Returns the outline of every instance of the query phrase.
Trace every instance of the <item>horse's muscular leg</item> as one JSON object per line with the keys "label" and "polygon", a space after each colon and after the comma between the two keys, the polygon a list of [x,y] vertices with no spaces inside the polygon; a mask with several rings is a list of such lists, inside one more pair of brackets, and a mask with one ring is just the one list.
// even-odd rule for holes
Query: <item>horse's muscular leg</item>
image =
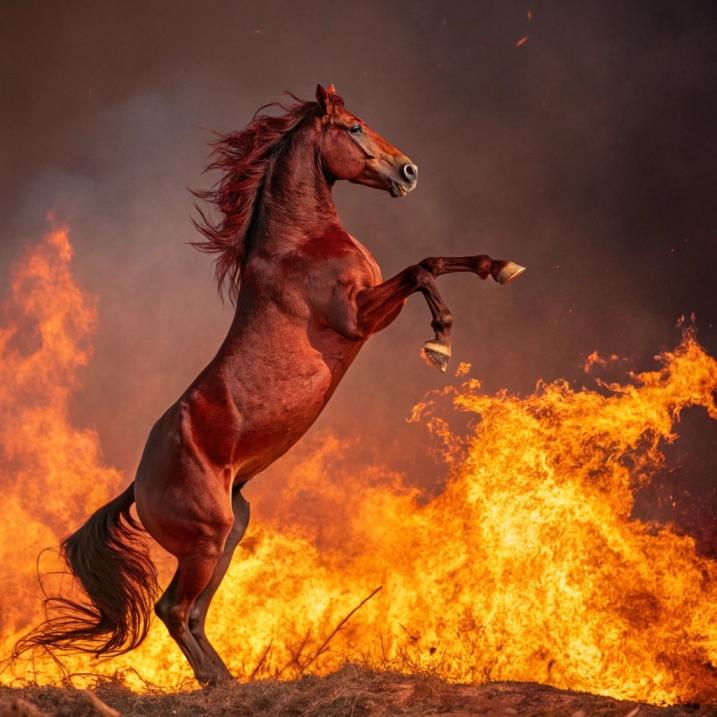
{"label": "horse's muscular leg", "polygon": [[178,567],[174,577],[169,586],[155,607],[156,613],[165,624],[170,634],[180,648],[191,665],[197,680],[204,685],[213,684],[232,677],[223,662],[216,655],[216,659],[204,652],[190,631],[188,625],[189,612],[196,599],[209,583],[219,559],[222,546],[215,541],[197,543],[191,553],[178,559]]}
{"label": "horse's muscular leg", "polygon": [[450,334],[452,318],[437,289],[434,278],[446,273],[469,271],[484,279],[490,275],[500,284],[508,283],[522,274],[524,268],[510,261],[494,260],[486,255],[464,257],[435,257],[427,258],[415,265],[407,268],[391,279],[374,287],[362,290],[357,296],[358,318],[359,329],[366,335],[374,333],[388,325],[399,313],[408,295],[420,290],[425,296],[433,317],[432,326],[435,332],[435,339],[424,344],[425,356],[441,370],[445,372],[450,354]]}
{"label": "horse's muscular leg", "polygon": [[218,561],[208,585],[196,600],[189,614],[188,627],[195,640],[204,653],[213,661],[223,667],[223,662],[208,640],[205,633],[205,621],[210,604],[229,567],[234,552],[245,532],[249,521],[250,513],[249,504],[242,495],[240,488],[236,486],[232,499],[232,505],[234,516],[234,524],[227,538],[222,555]]}
{"label": "horse's muscular leg", "polygon": [[357,294],[357,322],[360,332],[367,336],[379,330],[389,323],[399,312],[408,296],[418,291],[424,295],[432,315],[432,324],[435,334],[435,339],[424,343],[424,351],[427,358],[442,371],[446,370],[451,351],[450,334],[452,323],[451,313],[439,293],[433,275],[426,269],[418,265],[414,265],[407,268],[391,279],[376,286],[364,289]]}
{"label": "horse's muscular leg", "polygon": [[465,272],[474,272],[482,279],[486,279],[490,274],[499,284],[505,284],[517,278],[524,272],[525,268],[511,261],[495,260],[486,255],[462,257],[432,257],[422,260],[419,265],[427,270],[435,277],[448,273]]}

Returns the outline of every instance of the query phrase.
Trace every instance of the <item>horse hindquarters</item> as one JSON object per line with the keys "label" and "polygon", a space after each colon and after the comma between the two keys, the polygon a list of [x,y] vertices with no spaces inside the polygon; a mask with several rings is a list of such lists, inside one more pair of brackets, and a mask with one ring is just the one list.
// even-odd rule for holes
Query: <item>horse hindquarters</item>
{"label": "horse hindquarters", "polygon": [[177,558],[177,570],[170,584],[154,608],[189,662],[198,681],[204,684],[211,684],[230,677],[228,670],[203,634],[203,619],[201,633],[196,637],[190,629],[189,619],[197,599],[209,588],[235,522],[228,497],[228,476],[221,474],[203,457],[192,439],[194,432],[171,419],[181,415],[171,413],[152,430],[137,476],[137,509],[144,526],[156,541]]}

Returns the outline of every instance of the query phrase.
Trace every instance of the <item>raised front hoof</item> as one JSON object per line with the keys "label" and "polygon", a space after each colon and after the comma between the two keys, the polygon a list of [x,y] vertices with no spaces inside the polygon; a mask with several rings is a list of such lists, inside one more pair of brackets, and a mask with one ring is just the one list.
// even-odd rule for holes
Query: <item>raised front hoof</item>
{"label": "raised front hoof", "polygon": [[492,273],[495,281],[501,285],[507,284],[513,281],[523,274],[526,270],[526,268],[511,261],[502,261],[498,262],[495,262],[496,266]]}
{"label": "raised front hoof", "polygon": [[439,369],[441,372],[445,373],[447,369],[448,363],[451,353],[450,347],[439,343],[435,341],[426,341],[422,349],[421,354],[424,359],[429,365]]}

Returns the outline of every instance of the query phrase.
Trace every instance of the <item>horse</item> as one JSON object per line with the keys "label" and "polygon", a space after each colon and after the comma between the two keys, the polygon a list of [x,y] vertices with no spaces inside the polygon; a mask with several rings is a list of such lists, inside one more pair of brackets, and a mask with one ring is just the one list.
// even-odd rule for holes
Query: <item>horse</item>
{"label": "horse", "polygon": [[[315,421],[368,337],[392,324],[411,294],[422,293],[428,305],[434,336],[423,345],[423,357],[444,373],[451,353],[452,317],[435,284],[441,274],[467,271],[505,285],[525,271],[520,265],[485,255],[425,258],[385,281],[371,252],[342,226],[331,192],[338,179],[387,191],[395,198],[403,197],[417,188],[418,166],[347,108],[333,86],[317,86],[315,101],[274,102],[261,107],[243,130],[217,136],[209,169],[221,171],[221,178],[211,189],[194,193],[214,207],[213,220],[200,207],[194,222],[203,235],[197,248],[214,255],[218,292],[228,292],[235,309],[231,326],[215,357],[151,429],[133,482],[61,543],[61,553],[87,598],[72,599],[59,595],[45,599],[45,621],[17,643],[15,655],[35,647],[89,652],[100,658],[121,654],[137,647],[147,635],[153,609],[187,659],[199,684],[214,685],[232,676],[205,634],[206,614],[248,524],[250,510],[241,488],[294,445]],[[156,569],[150,557],[147,534],[177,559],[176,572],[161,597]],[[129,511],[134,503],[138,519]]]}

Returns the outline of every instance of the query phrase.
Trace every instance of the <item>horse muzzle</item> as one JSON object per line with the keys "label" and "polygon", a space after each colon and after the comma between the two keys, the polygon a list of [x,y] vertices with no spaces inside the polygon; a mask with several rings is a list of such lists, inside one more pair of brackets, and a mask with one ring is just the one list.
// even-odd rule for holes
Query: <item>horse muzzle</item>
{"label": "horse muzzle", "polygon": [[417,184],[418,169],[416,165],[409,161],[405,161],[400,167],[398,174],[398,178],[393,177],[389,178],[389,191],[392,197],[402,197],[414,190]]}

